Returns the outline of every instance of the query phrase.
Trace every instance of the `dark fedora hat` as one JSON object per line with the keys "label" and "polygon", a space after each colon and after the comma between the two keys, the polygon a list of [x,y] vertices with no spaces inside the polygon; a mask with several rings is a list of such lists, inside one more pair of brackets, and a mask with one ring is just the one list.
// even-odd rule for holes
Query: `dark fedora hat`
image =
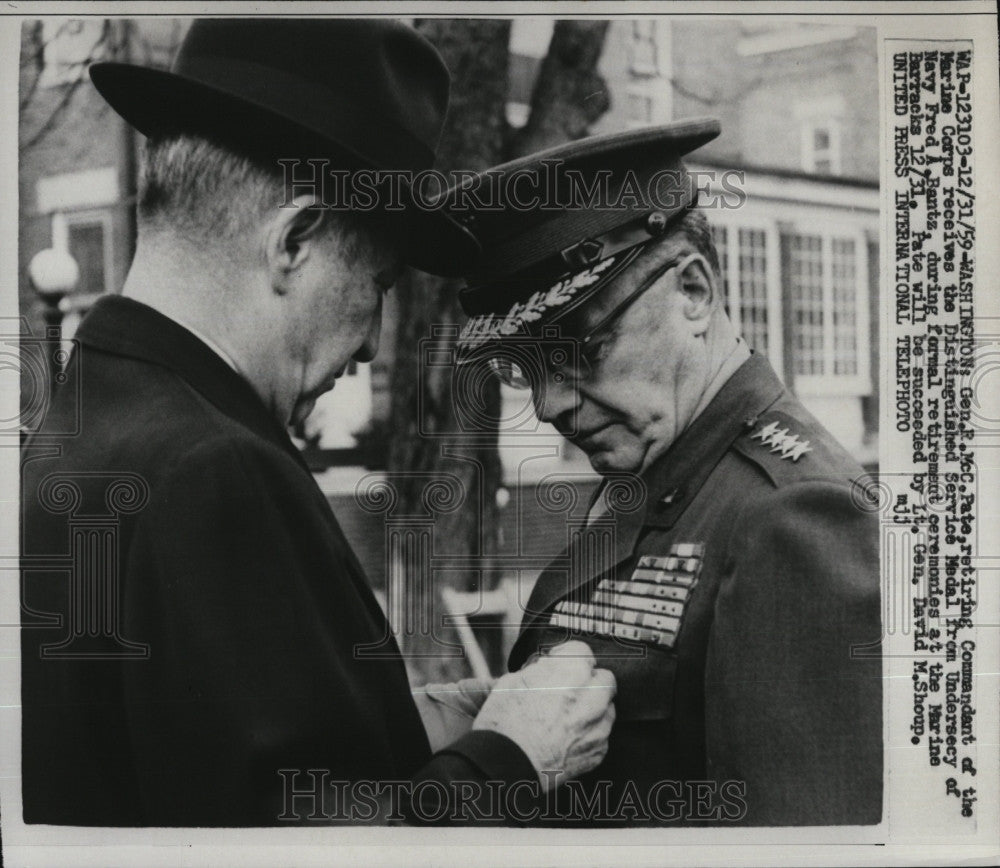
{"label": "dark fedora hat", "polygon": [[[333,168],[420,172],[432,167],[448,104],[450,76],[436,49],[414,30],[396,21],[372,19],[249,18],[245,19],[198,19],[192,24],[169,71],[115,62],[96,63],[89,68],[93,83],[109,105],[144,136],[189,132],[207,135],[255,158],[330,159]],[[399,215],[410,263],[429,272],[459,274],[479,247],[473,236],[444,211],[415,208],[404,183]]]}

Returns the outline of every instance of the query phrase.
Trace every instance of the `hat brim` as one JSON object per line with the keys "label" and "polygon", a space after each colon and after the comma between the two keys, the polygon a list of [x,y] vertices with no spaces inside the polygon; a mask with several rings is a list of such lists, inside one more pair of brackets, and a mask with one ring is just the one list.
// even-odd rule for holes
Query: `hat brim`
{"label": "hat brim", "polygon": [[[178,132],[200,133],[216,138],[242,151],[258,157],[330,158],[341,163],[335,168],[397,168],[375,165],[360,151],[274,109],[174,72],[116,62],[102,62],[91,65],[89,70],[94,86],[114,111],[145,137]],[[407,263],[430,274],[458,276],[465,272],[481,249],[475,236],[442,209],[418,209],[405,181],[400,182],[402,210],[382,212],[398,223]]]}

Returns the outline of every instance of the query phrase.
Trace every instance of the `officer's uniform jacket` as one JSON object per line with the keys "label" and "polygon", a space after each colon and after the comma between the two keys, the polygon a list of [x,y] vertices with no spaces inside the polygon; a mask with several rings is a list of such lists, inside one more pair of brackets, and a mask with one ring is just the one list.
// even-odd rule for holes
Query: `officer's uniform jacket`
{"label": "officer's uniform jacket", "polygon": [[[545,645],[582,637],[618,679],[617,716],[606,761],[581,781],[588,797],[609,786],[585,811],[582,802],[563,799],[554,811],[596,821],[625,802],[626,808],[614,821],[755,824],[871,824],[880,822],[882,786],[882,724],[878,526],[856,482],[864,471],[782,385],[765,359],[753,354],[667,452],[643,476],[644,496],[628,500],[575,535],[564,557],[543,572],[535,585],[509,665],[516,670]],[[627,808],[638,796],[640,809]]]}

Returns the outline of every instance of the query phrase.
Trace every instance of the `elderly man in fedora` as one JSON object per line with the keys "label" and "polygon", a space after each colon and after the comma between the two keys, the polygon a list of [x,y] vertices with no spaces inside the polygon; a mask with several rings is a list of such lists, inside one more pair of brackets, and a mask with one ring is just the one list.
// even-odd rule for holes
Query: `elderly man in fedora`
{"label": "elderly man in fedora", "polygon": [[[531,594],[509,664],[515,672],[566,638],[582,640],[618,677],[617,718],[607,757],[599,768],[557,792],[547,817],[609,823],[813,825],[878,823],[881,817],[882,753],[878,525],[854,484],[864,472],[737,333],[724,308],[718,258],[696,184],[681,158],[720,133],[714,119],[695,120],[586,139],[494,168],[452,191],[446,207],[475,232],[482,245],[460,297],[470,319],[458,343],[460,363],[489,365],[511,386],[529,390],[538,416],[583,450],[605,481],[566,553],[541,574]],[[503,209],[485,205],[497,191],[512,190],[522,207]]]}
{"label": "elderly man in fedora", "polygon": [[[434,754],[398,654],[363,658],[357,649],[378,644],[390,632],[366,579],[321,491],[286,433],[354,360],[369,361],[378,348],[382,297],[405,262],[436,271],[457,270],[476,248],[470,234],[445,214],[407,210],[360,213],[325,209],[316,191],[285,188],[279,159],[324,159],[337,169],[421,170],[431,166],[447,103],[449,74],[432,46],[406,26],[378,20],[218,20],[195,22],[169,72],[104,62],[90,69],[94,84],[111,106],[147,137],[138,194],[138,248],[121,296],[101,298],[80,326],[73,360],[81,385],[78,435],[61,438],[77,396],[57,392],[45,425],[26,448],[23,479],[23,805],[25,822],[82,825],[279,825],[286,822],[507,819],[520,803],[510,792],[539,790],[593,768],[604,754],[613,717],[613,677],[573,644],[489,690],[454,692],[468,713],[467,732]],[[73,566],[37,568],[40,558]]]}

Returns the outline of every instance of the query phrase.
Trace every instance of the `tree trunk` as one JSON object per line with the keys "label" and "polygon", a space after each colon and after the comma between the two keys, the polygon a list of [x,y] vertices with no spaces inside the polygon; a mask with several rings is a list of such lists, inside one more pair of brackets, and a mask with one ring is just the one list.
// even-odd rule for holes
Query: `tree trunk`
{"label": "tree trunk", "polygon": [[532,94],[530,115],[526,125],[512,136],[507,156],[511,159],[583,137],[588,134],[590,125],[609,109],[611,104],[605,81],[597,71],[609,21],[562,20],[555,23],[553,34],[546,56],[541,66]]}
{"label": "tree trunk", "polygon": [[[442,625],[441,585],[445,583],[460,590],[491,589],[498,579],[488,565],[497,548],[499,517],[496,494],[503,480],[497,444],[501,400],[497,380],[479,380],[464,387],[452,365],[431,363],[443,358],[464,319],[456,297],[461,283],[412,272],[399,290],[399,312],[391,386],[389,479],[399,497],[388,518],[396,524],[405,520],[415,527],[433,521],[433,551],[436,561],[466,559],[462,567],[428,576],[399,574],[421,560],[413,555],[396,566],[406,597],[399,601],[407,611],[421,613],[415,631],[402,634],[403,651],[415,682],[450,680],[469,674],[455,631]],[[505,119],[508,84],[509,20],[418,20],[416,27],[436,45],[452,73],[453,85],[448,120],[439,151],[438,169],[481,170],[510,158],[586,135],[588,126],[610,106],[603,80],[596,73],[608,22],[557,21],[553,38],[536,82],[528,124],[512,138]],[[449,486],[462,490],[460,507],[434,499]],[[433,635],[419,626],[429,620]],[[444,354],[428,352],[438,347]]]}
{"label": "tree trunk", "polygon": [[[475,433],[463,432],[463,393],[453,390],[454,367],[429,364],[427,349],[435,329],[457,329],[463,318],[457,299],[457,282],[412,272],[398,291],[399,311],[392,382],[391,435],[388,459],[389,478],[399,497],[392,514],[419,526],[423,516],[433,518],[433,550],[435,557],[475,559],[486,564],[496,545],[497,510],[495,493],[501,481],[496,424],[479,424]],[[438,168],[480,171],[500,161],[504,130],[510,21],[482,19],[430,19],[417,22],[416,28],[436,45],[452,74],[453,84],[448,119],[438,152]],[[463,658],[456,655],[457,634],[442,624],[441,582],[465,591],[481,587],[492,578],[470,569],[456,569],[427,576],[403,576],[404,593],[417,599],[402,599],[402,605],[425,614],[400,637],[415,681],[452,680],[469,674]],[[436,481],[445,479],[458,485],[462,504],[456,509],[436,509],[431,494]],[[487,381],[475,396],[487,421],[498,417],[500,404],[498,383]],[[426,570],[426,561],[416,569]]]}

